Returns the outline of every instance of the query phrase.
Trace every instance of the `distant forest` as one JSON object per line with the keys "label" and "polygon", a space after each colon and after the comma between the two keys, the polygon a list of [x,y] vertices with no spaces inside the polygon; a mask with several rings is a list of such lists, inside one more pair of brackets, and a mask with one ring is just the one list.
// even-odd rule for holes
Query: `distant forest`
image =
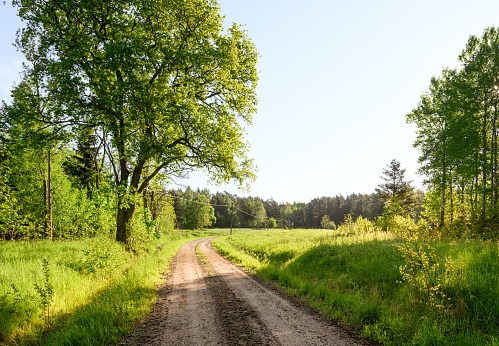
{"label": "distant forest", "polygon": [[[255,228],[275,227],[284,228],[334,228],[349,219],[355,220],[360,217],[373,221],[383,213],[385,203],[376,193],[366,194],[352,194],[345,197],[341,195],[333,197],[325,197],[315,198],[307,203],[279,203],[271,198],[266,200],[258,197],[242,197],[225,192],[212,194],[208,189],[193,191],[189,186],[185,189],[170,190],[168,194],[172,197],[176,218],[176,227],[180,229],[210,226],[218,228],[230,228],[232,219],[232,227]],[[416,208],[416,218],[419,217],[424,196],[420,190],[416,192],[419,207]],[[205,225],[198,224],[194,225],[193,219],[199,218],[201,214],[210,214]],[[214,208],[210,212],[209,207]]]}

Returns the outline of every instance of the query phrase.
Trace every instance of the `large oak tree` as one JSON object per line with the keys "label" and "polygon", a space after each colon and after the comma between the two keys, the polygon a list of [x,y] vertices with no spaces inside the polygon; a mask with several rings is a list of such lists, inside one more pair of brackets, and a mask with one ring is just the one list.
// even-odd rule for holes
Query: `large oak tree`
{"label": "large oak tree", "polygon": [[215,182],[234,180],[242,184],[254,178],[252,161],[247,155],[248,144],[244,139],[244,124],[250,124],[257,101],[255,90],[257,79],[256,61],[258,56],[254,45],[237,24],[225,30],[217,1],[209,0],[15,0],[19,15],[27,26],[18,32],[17,45],[28,61],[24,75],[37,88],[32,88],[33,94],[42,101],[38,104],[50,104],[52,108],[23,115],[35,120],[57,132],[65,132],[75,137],[82,132],[93,131],[99,138],[114,176],[118,200],[116,239],[121,242],[127,242],[128,226],[134,214],[137,198],[154,176],[184,175],[194,169],[204,169]]}

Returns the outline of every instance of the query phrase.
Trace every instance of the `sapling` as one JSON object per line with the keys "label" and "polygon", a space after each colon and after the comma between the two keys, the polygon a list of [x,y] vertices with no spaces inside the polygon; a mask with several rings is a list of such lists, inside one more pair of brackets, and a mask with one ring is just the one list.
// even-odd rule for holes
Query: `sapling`
{"label": "sapling", "polygon": [[44,257],[42,266],[43,268],[44,284],[42,285],[34,284],[35,289],[40,297],[40,301],[45,319],[46,325],[50,325],[50,307],[52,303],[54,294],[53,288],[52,284],[50,280],[49,261]]}

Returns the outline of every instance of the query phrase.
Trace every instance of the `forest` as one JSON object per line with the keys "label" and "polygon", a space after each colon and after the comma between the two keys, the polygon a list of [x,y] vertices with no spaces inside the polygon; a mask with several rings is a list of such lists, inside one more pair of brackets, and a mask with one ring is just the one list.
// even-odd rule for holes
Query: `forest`
{"label": "forest", "polygon": [[[360,217],[374,222],[382,213],[387,199],[375,192],[368,194],[353,194],[346,196],[325,197],[315,198],[307,203],[278,203],[271,198],[266,200],[258,197],[241,197],[227,192],[223,193],[218,192],[211,194],[208,189],[193,191],[189,186],[185,189],[169,190],[169,195],[173,198],[177,229],[196,229],[192,220],[204,215],[205,223],[199,227],[231,228],[231,224],[235,228],[275,228],[290,229],[294,228],[319,229],[333,229],[345,222],[345,218],[355,220]],[[413,191],[416,198],[415,204],[410,207],[414,210],[414,217],[420,217],[424,195],[421,190]]]}
{"label": "forest", "polygon": [[[141,197],[137,218],[142,223],[138,231],[144,239],[153,238],[177,229],[200,229],[208,227],[224,228],[300,228],[333,229],[342,224],[347,216],[354,220],[360,217],[374,222],[383,212],[385,201],[378,193],[316,198],[306,203],[278,203],[272,199],[264,200],[258,197],[240,197],[234,194],[217,192],[213,194],[207,189],[194,191],[190,188],[166,190],[163,186],[149,187]],[[51,151],[51,199],[52,237],[58,239],[72,239],[110,234],[114,228],[116,209],[116,199],[112,191],[112,180],[109,173],[102,168],[98,170],[96,159],[97,148],[80,146],[76,151],[66,150]],[[37,152],[29,148],[16,147],[15,154],[4,154],[2,164],[2,194],[2,220],[0,228],[3,239],[44,238],[49,237],[48,228],[48,153]],[[417,190],[419,205],[423,202],[423,193]]]}

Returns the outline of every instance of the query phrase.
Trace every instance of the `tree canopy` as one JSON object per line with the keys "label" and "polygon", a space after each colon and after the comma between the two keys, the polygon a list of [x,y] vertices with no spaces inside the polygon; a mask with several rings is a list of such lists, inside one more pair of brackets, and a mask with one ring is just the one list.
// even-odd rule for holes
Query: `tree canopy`
{"label": "tree canopy", "polygon": [[154,177],[164,179],[187,174],[194,169],[204,169],[215,182],[234,180],[242,185],[254,178],[253,162],[247,155],[248,144],[244,140],[244,124],[250,124],[257,102],[255,91],[257,80],[256,64],[258,55],[254,45],[241,27],[235,24],[225,31],[218,3],[212,0],[174,1],[158,0],[94,0],[88,1],[16,0],[20,17],[27,26],[18,32],[17,45],[27,59],[23,82],[17,87],[25,92],[14,92],[12,111],[27,103],[35,105],[26,112],[17,112],[20,121],[37,124],[51,133],[70,139],[89,133],[96,138],[113,175],[118,201],[116,240],[123,242],[127,241],[127,228],[134,214],[137,195],[143,192]]}
{"label": "tree canopy", "polygon": [[498,157],[499,73],[499,29],[492,27],[484,29],[482,36],[470,36],[466,45],[459,57],[461,67],[457,69],[444,69],[441,75],[432,78],[428,91],[423,94],[416,108],[407,115],[407,121],[417,125],[417,139],[414,145],[420,152],[420,172],[426,176],[426,184],[431,190],[427,197],[431,199],[424,203],[429,206],[433,204],[432,219],[438,219],[440,225],[451,224],[455,221],[468,222],[478,218],[482,223],[498,218],[498,183],[499,161]]}

